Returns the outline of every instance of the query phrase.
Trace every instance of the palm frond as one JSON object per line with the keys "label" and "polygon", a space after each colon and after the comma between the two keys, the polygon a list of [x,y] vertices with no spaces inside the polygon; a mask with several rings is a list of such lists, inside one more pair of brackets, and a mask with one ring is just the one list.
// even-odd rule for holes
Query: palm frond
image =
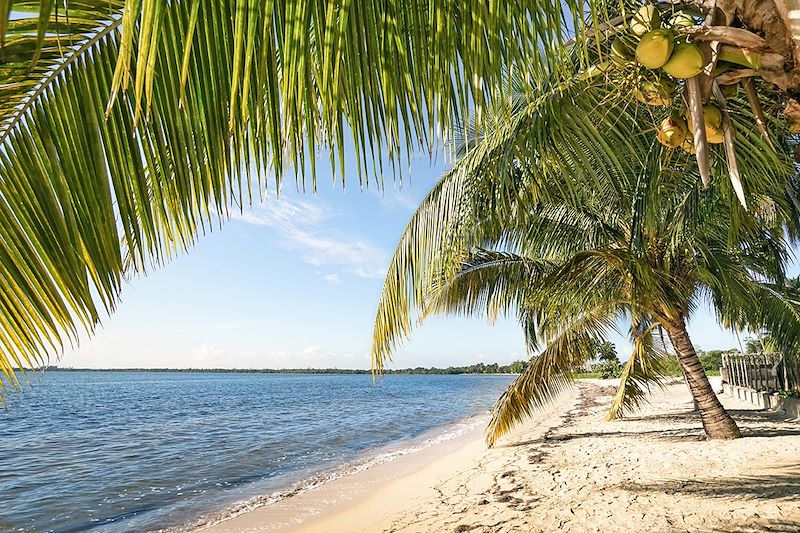
{"label": "palm frond", "polygon": [[16,124],[25,119],[29,108],[70,63],[77,60],[90,50],[92,45],[119,27],[118,17],[125,5],[125,0],[91,0],[79,2],[59,2],[43,0],[22,2],[2,2],[0,16],[0,91],[0,139],[4,139],[6,135]]}
{"label": "palm frond", "polygon": [[[502,240],[507,233],[505,225],[509,218],[519,217],[521,221],[530,220],[527,211],[542,197],[568,198],[574,205],[580,204],[576,198],[585,196],[598,181],[595,169],[604,168],[588,163],[580,168],[568,167],[564,161],[570,155],[557,152],[567,142],[597,143],[600,135],[595,127],[585,130],[572,124],[566,132],[560,121],[566,109],[581,121],[598,123],[606,112],[600,107],[601,96],[587,90],[587,82],[573,78],[568,82],[557,84],[519,109],[512,120],[502,121],[445,175],[418,208],[402,235],[388,270],[377,313],[373,335],[373,368],[380,370],[396,344],[402,341],[411,330],[414,313],[428,289],[427,285],[442,271],[451,273],[456,271],[465,248],[481,245],[484,240]],[[629,116],[630,121],[609,127],[613,140],[621,146],[631,145],[631,132],[636,122]],[[527,165],[532,159],[537,161],[538,168],[520,167],[520,162]],[[608,174],[602,188],[611,187],[612,175]],[[617,158],[621,166],[627,168],[629,164]]]}
{"label": "palm frond", "polygon": [[456,273],[451,275],[444,272],[439,281],[430,284],[430,292],[424,296],[420,321],[433,314],[460,314],[466,316],[473,316],[484,313],[492,322],[510,310],[516,313],[519,308],[524,307],[526,297],[537,283],[554,266],[551,262],[524,257],[512,253],[478,249],[473,249],[463,258]]}
{"label": "palm frond", "polygon": [[[616,310],[614,306],[603,305],[585,311],[581,316],[565,323],[560,332],[549,337],[545,348],[542,353],[532,358],[526,368],[504,392],[497,401],[492,411],[492,417],[486,431],[486,442],[491,448],[499,438],[520,422],[530,416],[535,409],[540,409],[556,398],[568,387],[572,372],[594,356],[597,341],[603,338],[605,332],[612,324]],[[536,327],[532,324],[527,324],[526,334],[530,335],[529,330]]]}
{"label": "palm frond", "polygon": [[264,179],[272,173],[277,190],[287,169],[293,168],[297,187],[315,187],[316,151],[328,149],[331,167],[345,176],[345,147],[355,146],[356,167],[363,180],[382,179],[387,154],[394,173],[401,167],[401,154],[420,148],[430,150],[440,132],[489,108],[504,73],[531,64],[527,79],[562,78],[574,68],[562,45],[572,32],[585,27],[582,2],[547,1],[534,6],[473,0],[459,3],[354,0],[303,2],[121,0],[66,2],[0,2],[0,220],[4,230],[0,250],[5,283],[0,289],[0,363],[11,386],[19,385],[11,367],[41,366],[115,307],[124,275],[163,263],[227,217],[230,208],[239,207],[266,190]]}
{"label": "palm frond", "polygon": [[623,367],[617,392],[611,406],[607,419],[613,420],[622,418],[625,414],[635,411],[645,402],[650,389],[650,385],[655,384],[663,387],[662,379],[666,377],[666,353],[654,342],[653,333],[654,329],[658,324],[648,324],[642,321],[635,321],[632,327],[633,350],[629,359]]}

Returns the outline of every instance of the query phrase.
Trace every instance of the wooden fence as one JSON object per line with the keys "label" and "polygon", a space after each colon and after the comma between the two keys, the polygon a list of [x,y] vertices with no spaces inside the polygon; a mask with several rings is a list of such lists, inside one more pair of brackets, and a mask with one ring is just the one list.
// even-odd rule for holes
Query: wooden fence
{"label": "wooden fence", "polygon": [[723,382],[737,386],[750,388],[759,391],[788,391],[797,389],[800,385],[800,366],[796,357],[788,358],[781,353],[771,353],[733,354],[729,353],[722,356],[722,362],[721,375]]}

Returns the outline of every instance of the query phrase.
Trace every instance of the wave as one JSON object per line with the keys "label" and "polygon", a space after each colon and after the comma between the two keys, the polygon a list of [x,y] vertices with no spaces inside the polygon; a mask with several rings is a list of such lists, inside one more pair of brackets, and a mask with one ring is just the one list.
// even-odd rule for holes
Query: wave
{"label": "wave", "polygon": [[359,458],[345,463],[334,469],[312,475],[296,482],[284,489],[253,497],[237,502],[218,512],[205,515],[189,524],[178,527],[160,530],[164,533],[192,532],[199,531],[255,510],[316,489],[332,481],[364,471],[379,465],[387,463],[408,455],[420,452],[459,437],[486,423],[487,414],[479,414],[435,428],[413,438],[395,442],[367,452]]}

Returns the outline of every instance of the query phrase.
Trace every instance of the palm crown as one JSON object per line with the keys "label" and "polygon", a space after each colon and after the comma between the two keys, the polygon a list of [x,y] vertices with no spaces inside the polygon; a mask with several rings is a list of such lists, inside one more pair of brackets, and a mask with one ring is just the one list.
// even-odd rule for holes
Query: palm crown
{"label": "palm crown", "polygon": [[[744,161],[743,173],[753,186],[749,213],[739,206],[721,161],[716,162],[715,188],[701,189],[697,171],[689,156],[655,143],[640,118],[647,108],[631,105],[602,82],[578,80],[532,101],[521,97],[497,112],[497,128],[487,132],[441,181],[414,214],[393,257],[378,310],[373,338],[374,365],[379,371],[393,349],[411,330],[414,318],[439,313],[496,316],[514,313],[523,327],[530,352],[540,352],[496,404],[486,438],[490,444],[538,405],[560,391],[571,373],[594,355],[596,342],[623,321],[629,321],[634,350],[625,368],[611,416],[618,416],[641,401],[645,384],[660,377],[665,334],[670,338],[700,406],[707,434],[723,438],[739,435],[709,387],[685,330],[685,321],[707,301],[726,325],[739,327],[768,325],[788,343],[796,342],[798,314],[783,285],[787,247],[784,237],[796,235],[793,169],[784,156],[773,151],[774,165],[756,166]],[[623,148],[613,161],[607,160],[605,146],[618,141]],[[741,127],[739,137],[758,146],[758,134]],[[748,109],[739,106],[734,120],[748,121]]]}

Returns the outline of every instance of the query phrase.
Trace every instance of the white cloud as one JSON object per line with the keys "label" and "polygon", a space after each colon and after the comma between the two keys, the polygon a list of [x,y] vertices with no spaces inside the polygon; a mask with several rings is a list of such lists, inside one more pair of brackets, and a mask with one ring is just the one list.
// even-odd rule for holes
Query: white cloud
{"label": "white cloud", "polygon": [[128,337],[100,332],[97,336],[85,343],[81,349],[68,350],[60,360],[53,359],[50,364],[75,368],[195,368],[200,369],[223,368],[253,369],[316,368],[369,368],[369,358],[366,354],[340,353],[315,345],[294,349],[269,350],[261,349],[236,349],[226,348],[228,342],[222,341],[223,345],[206,342],[195,344],[188,342],[167,347],[150,343],[139,343]]}
{"label": "white cloud", "polygon": [[380,198],[380,202],[381,206],[387,209],[405,211],[412,214],[419,206],[422,201],[400,190],[395,190],[393,191],[376,192]]}
{"label": "white cloud", "polygon": [[342,280],[340,279],[338,274],[330,274],[323,276],[324,280],[331,284],[341,284]]}
{"label": "white cloud", "polygon": [[248,224],[273,228],[286,248],[297,251],[304,262],[316,266],[337,266],[343,272],[366,278],[381,278],[386,271],[387,253],[365,239],[352,236],[331,227],[330,220],[336,215],[333,211],[320,204],[300,200],[280,199],[271,198],[247,211],[232,215],[233,219]]}

